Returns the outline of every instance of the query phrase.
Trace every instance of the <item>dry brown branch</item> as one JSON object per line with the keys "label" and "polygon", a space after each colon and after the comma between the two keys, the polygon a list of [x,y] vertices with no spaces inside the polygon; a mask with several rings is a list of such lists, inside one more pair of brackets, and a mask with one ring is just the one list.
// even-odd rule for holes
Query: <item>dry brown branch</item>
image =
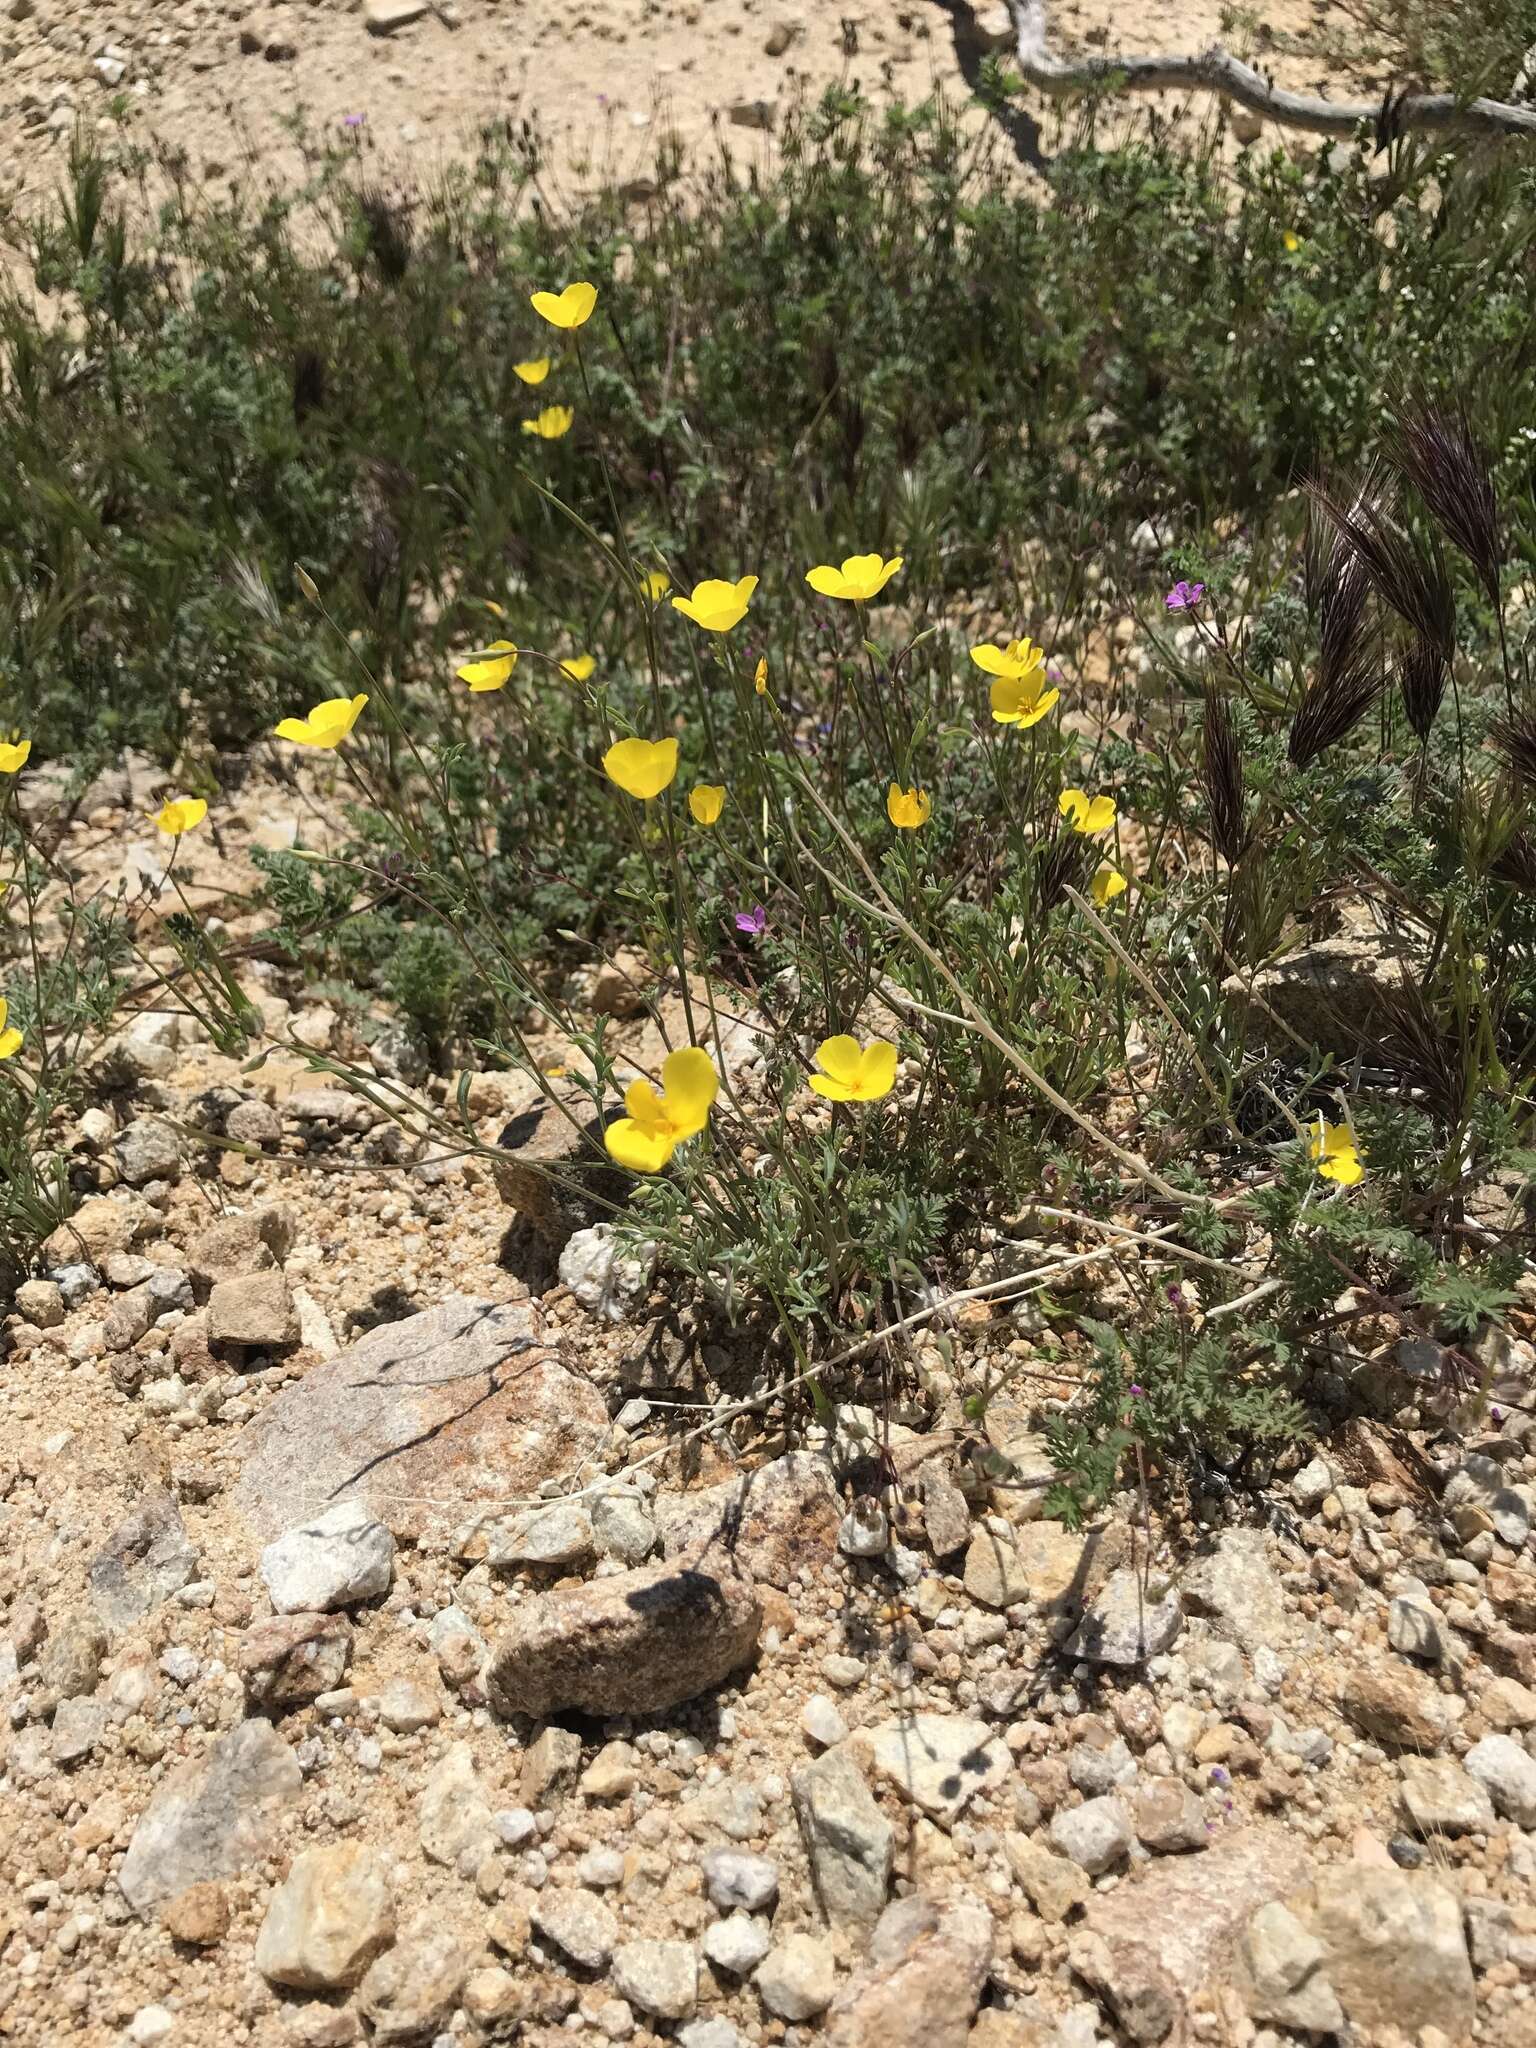
{"label": "dry brown branch", "polygon": [[1055,96],[1097,86],[1120,91],[1215,91],[1278,124],[1326,134],[1350,135],[1363,124],[1373,125],[1384,138],[1410,130],[1479,135],[1515,135],[1536,139],[1536,109],[1483,98],[1463,101],[1451,94],[1418,93],[1386,98],[1379,104],[1340,102],[1284,90],[1216,44],[1200,54],[1176,56],[1105,54],[1066,59],[1050,50],[1046,0],[1008,0],[1015,25],[1017,60],[1027,82]]}

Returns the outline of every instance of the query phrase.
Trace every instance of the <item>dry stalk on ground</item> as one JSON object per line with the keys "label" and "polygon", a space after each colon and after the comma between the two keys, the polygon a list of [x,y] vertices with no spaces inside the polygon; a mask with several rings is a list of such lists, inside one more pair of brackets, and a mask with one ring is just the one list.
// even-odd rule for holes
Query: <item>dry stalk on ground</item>
{"label": "dry stalk on ground", "polygon": [[1050,49],[1046,0],[1008,0],[1017,38],[1016,56],[1025,80],[1053,97],[1097,86],[1119,91],[1206,91],[1219,93],[1278,124],[1325,134],[1350,135],[1362,124],[1374,125],[1384,141],[1411,129],[1472,135],[1517,135],[1536,140],[1536,109],[1480,97],[1466,102],[1449,93],[1389,95],[1380,103],[1340,102],[1285,90],[1217,45],[1194,55],[1105,54],[1063,59]]}

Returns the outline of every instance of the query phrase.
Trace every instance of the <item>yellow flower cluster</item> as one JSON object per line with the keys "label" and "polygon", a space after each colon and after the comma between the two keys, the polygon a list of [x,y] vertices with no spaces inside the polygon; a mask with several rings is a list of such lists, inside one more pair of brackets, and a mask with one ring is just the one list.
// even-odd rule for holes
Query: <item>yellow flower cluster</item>
{"label": "yellow flower cluster", "polygon": [[[625,1115],[611,1122],[605,1133],[605,1147],[617,1163],[638,1174],[659,1174],[670,1162],[678,1146],[703,1132],[718,1092],[718,1075],[707,1053],[697,1046],[673,1050],[662,1064],[660,1093],[644,1078],[631,1083],[624,1096]],[[821,1071],[808,1077],[815,1094],[834,1102],[875,1102],[890,1094],[896,1080],[897,1048],[891,1041],[876,1038],[863,1047],[851,1035],[837,1034],[821,1042],[815,1057]]]}
{"label": "yellow flower cluster", "polygon": [[1043,719],[1059,700],[1059,689],[1047,688],[1044,651],[1027,638],[1009,641],[1003,648],[987,642],[970,649],[972,662],[985,673],[993,677],[990,694],[992,718],[998,723],[1025,729]]}

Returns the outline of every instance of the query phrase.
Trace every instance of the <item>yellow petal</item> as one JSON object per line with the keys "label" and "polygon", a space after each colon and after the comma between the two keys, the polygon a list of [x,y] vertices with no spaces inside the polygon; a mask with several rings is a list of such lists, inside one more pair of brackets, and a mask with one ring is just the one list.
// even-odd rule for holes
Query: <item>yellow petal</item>
{"label": "yellow petal", "polygon": [[1110,863],[1103,863],[1097,870],[1091,882],[1091,892],[1093,899],[1098,906],[1103,907],[1126,890],[1128,886],[1126,877]]}
{"label": "yellow petal", "polygon": [[1115,801],[1111,796],[1100,794],[1090,799],[1083,790],[1072,788],[1062,792],[1059,801],[1060,814],[1069,819],[1074,830],[1083,834],[1094,834],[1107,829],[1113,823],[1116,813]]}
{"label": "yellow petal", "polygon": [[992,718],[996,722],[1007,724],[1019,723],[1026,709],[1029,693],[1020,679],[1012,674],[998,673],[991,685],[989,694]]}
{"label": "yellow petal", "polygon": [[1357,1185],[1364,1176],[1364,1169],[1355,1151],[1351,1148],[1341,1150],[1322,1161],[1318,1168],[1319,1175],[1341,1185],[1348,1186]]}
{"label": "yellow petal", "polygon": [[630,1084],[625,1095],[625,1108],[630,1118],[638,1125],[653,1132],[666,1126],[668,1119],[661,1098],[649,1081],[640,1078]]}
{"label": "yellow petal", "polygon": [[670,576],[664,570],[652,570],[642,580],[642,591],[653,602],[658,602],[671,589]]}
{"label": "yellow petal", "polygon": [[806,581],[818,594],[838,599],[850,599],[851,595],[843,571],[828,565],[818,565],[807,572]]}
{"label": "yellow petal", "polygon": [[512,642],[503,639],[492,642],[485,652],[489,658],[475,660],[458,667],[455,672],[460,679],[466,682],[472,692],[492,691],[504,687],[514,670],[519,652]]}
{"label": "yellow petal", "polygon": [[882,575],[882,558],[877,554],[864,554],[845,558],[841,565],[843,575],[848,594],[856,600],[867,600],[879,589]]}
{"label": "yellow petal", "polygon": [[984,643],[970,648],[970,657],[974,664],[985,673],[997,677],[1008,677],[1012,675],[1012,666],[1003,650],[991,643]]}
{"label": "yellow petal", "polygon": [[[817,1063],[836,1088],[848,1091],[832,1099],[847,1099],[857,1087],[861,1071],[862,1050],[855,1038],[848,1034],[838,1034],[826,1039],[818,1046],[815,1057]],[[823,1094],[831,1091],[817,1089]]]}
{"label": "yellow petal", "polygon": [[1026,729],[1043,719],[1059,701],[1060,691],[1054,688],[1040,695],[1030,708],[1021,711],[1014,722],[1022,729]]}
{"label": "yellow petal", "polygon": [[207,804],[205,800],[198,798],[167,801],[154,821],[164,835],[175,837],[193,829],[206,818]]}
{"label": "yellow petal", "polygon": [[514,374],[526,385],[533,387],[542,384],[548,376],[551,366],[551,358],[546,356],[517,363],[513,365]]}
{"label": "yellow petal", "polygon": [[31,740],[25,740],[15,744],[0,742],[0,773],[15,774],[27,763],[31,749]]}
{"label": "yellow petal", "polygon": [[596,666],[596,658],[589,652],[560,661],[560,670],[575,683],[585,682],[593,673]]}
{"label": "yellow petal", "polygon": [[734,582],[717,579],[706,579],[697,584],[690,598],[673,597],[672,606],[706,631],[728,632],[744,616],[758,580],[756,576],[746,576]]}
{"label": "yellow petal", "polygon": [[846,558],[841,565],[845,588],[844,594],[853,599],[867,601],[879,593],[902,566],[902,558],[895,558],[886,563],[877,552]]}
{"label": "yellow petal", "polygon": [[725,786],[697,785],[690,791],[688,800],[691,813],[696,822],[702,826],[711,826],[717,822],[722,812],[726,793]]}
{"label": "yellow petal", "polygon": [[608,1125],[604,1134],[605,1146],[610,1156],[619,1164],[636,1173],[652,1174],[662,1171],[671,1159],[677,1140],[670,1130],[648,1131],[629,1118],[620,1118]]}
{"label": "yellow petal", "polygon": [[21,1047],[24,1041],[22,1031],[12,1027],[0,1031],[0,1061],[11,1058]]}
{"label": "yellow petal", "polygon": [[813,1073],[809,1078],[809,1086],[813,1092],[826,1099],[842,1102],[855,1099],[855,1090],[846,1083],[839,1082],[820,1074]]}
{"label": "yellow petal", "polygon": [[637,737],[618,742],[608,749],[603,758],[603,765],[610,778],[628,794],[640,800],[651,800],[669,786],[677,773],[678,741],[674,738],[654,743]]}
{"label": "yellow petal", "polygon": [[1114,798],[1101,794],[1094,797],[1088,806],[1086,820],[1080,829],[1091,835],[1107,830],[1113,823],[1117,812]]}
{"label": "yellow petal", "polygon": [[859,1099],[870,1101],[881,1099],[889,1093],[894,1085],[897,1065],[897,1049],[894,1043],[881,1039],[875,1039],[865,1048],[860,1058],[857,1091]]}
{"label": "yellow petal", "polygon": [[567,331],[577,328],[589,318],[597,299],[596,287],[587,282],[575,282],[565,286],[559,294],[546,291],[533,292],[530,301],[535,311],[552,325]]}
{"label": "yellow petal", "polygon": [[718,1091],[718,1074],[708,1054],[697,1046],[677,1049],[669,1054],[662,1066],[663,1103],[670,1124],[679,1138],[693,1135],[703,1129]]}
{"label": "yellow petal", "polygon": [[757,694],[765,694],[768,686],[768,663],[766,657],[759,659],[754,674],[754,687]]}
{"label": "yellow petal", "polygon": [[901,829],[917,829],[926,823],[931,813],[931,802],[926,792],[916,788],[902,789],[894,781],[890,786],[887,799],[887,812],[891,823]]}
{"label": "yellow petal", "polygon": [[568,432],[574,421],[574,413],[571,407],[553,406],[543,409],[534,419],[522,421],[522,432],[547,440],[554,440],[562,437]]}

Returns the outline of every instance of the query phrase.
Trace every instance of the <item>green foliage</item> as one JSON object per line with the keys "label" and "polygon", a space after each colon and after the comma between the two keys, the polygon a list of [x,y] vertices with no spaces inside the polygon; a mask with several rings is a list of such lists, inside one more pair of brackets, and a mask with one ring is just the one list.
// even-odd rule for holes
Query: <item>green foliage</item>
{"label": "green foliage", "polygon": [[[1009,175],[992,134],[968,135],[937,105],[879,117],[847,95],[791,116],[775,171],[745,178],[723,160],[631,221],[603,200],[570,222],[519,213],[527,163],[489,138],[479,162],[403,205],[361,183],[351,151],[322,161],[302,239],[288,203],[168,196],[148,256],[112,173],[81,143],[60,216],[37,224],[26,252],[55,309],[42,327],[19,297],[0,306],[8,378],[0,432],[0,605],[8,718],[25,723],[44,750],[237,743],[282,713],[351,686],[340,653],[293,591],[293,564],[305,564],[371,665],[436,675],[463,626],[450,592],[501,596],[520,639],[567,619],[612,672],[622,658],[561,514],[528,482],[513,360],[542,343],[525,303],[529,283],[581,270],[600,283],[609,335],[574,437],[540,446],[540,477],[591,524],[612,516],[590,438],[609,450],[608,476],[638,560],[661,556],[691,574],[827,554],[840,536],[900,530],[912,575],[938,591],[996,583],[1005,604],[1030,587],[1017,544],[1040,535],[1055,608],[1079,583],[1085,551],[1113,559],[1148,517],[1172,538],[1225,514],[1265,526],[1278,496],[1317,465],[1348,466],[1373,436],[1382,391],[1406,374],[1451,389],[1481,387],[1475,366],[1499,353],[1500,450],[1532,411],[1528,260],[1532,173],[1516,161],[1397,150],[1384,173],[1367,154],[1218,153],[1218,135],[1148,127],[1138,140],[1062,147],[1048,194]],[[797,605],[771,637],[803,648],[815,625]],[[1529,530],[1529,451],[1513,509]]]}
{"label": "green foliage", "polygon": [[[405,1013],[438,1063],[517,1064],[558,1097],[539,1048],[558,1040],[584,1115],[619,1095],[609,1020],[583,1012],[579,975],[626,944],[664,971],[652,1021],[694,1045],[750,1019],[752,1070],[655,1176],[588,1175],[581,1191],[727,1316],[775,1322],[801,1368],[967,1280],[973,1246],[1034,1206],[1089,1233],[1132,1208],[1198,1282],[1202,1310],[1139,1279],[1112,1323],[1040,1293],[1052,1330],[1077,1320],[1096,1348],[1054,1432],[1055,1512],[1076,1518],[1129,1478],[1212,1487],[1308,1429],[1300,1372],[1347,1289],[1371,1311],[1463,1338],[1511,1305],[1514,1258],[1457,1234],[1477,1179],[1528,1157],[1536,1039],[1536,816],[1506,723],[1530,683],[1515,592],[1533,544],[1532,167],[1513,152],[1224,150],[1221,128],[1079,117],[1037,185],[937,104],[877,115],[846,93],[791,115],[774,169],[744,175],[725,157],[637,213],[605,197],[566,220],[523,206],[531,166],[499,139],[427,195],[381,191],[346,152],[318,164],[301,234],[287,203],[167,199],[149,256],[115,180],[82,145],[59,213],[31,231],[27,254],[55,317],[1,304],[0,719],[82,776],[92,754],[141,743],[217,782],[212,760],[312,702],[367,687],[371,703],[337,770],[350,838],[337,855],[257,854],[280,953],[359,1021],[376,996]],[[1500,586],[1408,479],[1382,518],[1432,590],[1372,582],[1337,653],[1327,533],[1306,532],[1300,483],[1391,455],[1389,398],[1407,386],[1475,395],[1498,505]],[[74,966],[6,968],[16,1013],[52,1060],[35,1090],[0,1072],[0,1259],[22,1260],[60,1200],[47,1146],[85,1030],[106,1027],[127,983],[124,920],[101,905],[68,910]],[[1365,907],[1411,962],[1372,1049],[1334,1023],[1274,1034],[1241,999],[1249,978]],[[174,989],[220,1048],[241,1051],[251,1015],[217,930],[171,915]],[[1024,729],[994,721],[970,646],[1029,633],[1059,664],[1060,712]],[[890,1100],[823,1106],[807,1074],[824,1037],[879,1030],[905,1062]],[[702,635],[635,589],[659,565],[676,581],[758,574],[751,614],[731,636]],[[805,566],[875,545],[904,558],[900,581],[870,610],[811,597]],[[598,764],[617,735],[678,738],[679,779],[657,804],[621,798]],[[529,313],[528,288],[584,274],[600,291],[577,361]],[[575,405],[570,436],[532,441],[514,363],[549,350],[558,362],[536,399]],[[523,650],[502,691],[469,697],[452,673],[493,632]],[[1307,1134],[1346,1121],[1367,1168],[1355,1189],[1322,1178]],[[1436,633],[1429,718],[1377,685]],[[1057,800],[1072,786],[1115,796],[1112,825],[1074,833]],[[32,911],[44,872],[20,822],[5,844]],[[920,831],[892,829],[890,784],[933,796]],[[684,798],[700,780],[728,789],[720,824],[696,828]],[[1206,586],[1197,614],[1163,608],[1174,578]]]}
{"label": "green foliage", "polygon": [[1124,1478],[1127,1465],[1145,1480],[1174,1471],[1222,1470],[1262,1445],[1275,1449],[1311,1434],[1307,1411],[1294,1395],[1288,1370],[1245,1357],[1247,1343],[1210,1327],[1195,1336],[1186,1317],[1176,1311],[1129,1335],[1085,1316],[1078,1319],[1093,1341],[1095,1370],[1088,1399],[1049,1427],[1047,1441],[1064,1479],[1045,1496],[1045,1512],[1076,1524]]}

